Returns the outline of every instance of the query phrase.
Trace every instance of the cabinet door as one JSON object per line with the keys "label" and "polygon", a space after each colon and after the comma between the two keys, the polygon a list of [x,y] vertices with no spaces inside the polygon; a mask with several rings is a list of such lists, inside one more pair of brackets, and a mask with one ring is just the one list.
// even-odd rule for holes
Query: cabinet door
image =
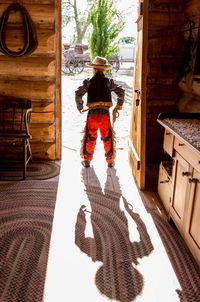
{"label": "cabinet door", "polygon": [[200,265],[200,224],[199,226],[200,220],[200,173],[195,170],[194,169],[193,175],[194,176],[189,178],[190,186],[190,195],[189,199],[187,219],[185,228],[186,228],[185,232],[185,236],[184,236],[189,245],[194,256]]}
{"label": "cabinet door", "polygon": [[172,176],[173,186],[172,184],[173,189],[172,194],[170,211],[170,215],[175,223],[181,232],[183,229],[183,223],[185,208],[186,197],[188,185],[189,183],[188,179],[191,174],[190,170],[190,166],[187,161],[182,158],[178,153],[175,154],[174,163]]}

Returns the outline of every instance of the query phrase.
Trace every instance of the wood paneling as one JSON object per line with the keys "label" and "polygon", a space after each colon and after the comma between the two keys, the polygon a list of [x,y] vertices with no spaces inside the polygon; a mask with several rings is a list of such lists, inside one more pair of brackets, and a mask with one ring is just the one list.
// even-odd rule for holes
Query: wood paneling
{"label": "wood paneling", "polygon": [[182,32],[181,34],[183,19],[184,21],[184,5],[183,1],[158,0],[149,2],[148,31],[148,38],[147,42],[148,46],[148,60],[147,95],[146,103],[147,105],[147,131],[146,135],[147,139],[146,146],[147,144],[147,164],[155,163],[160,161],[163,155],[160,149],[163,139],[163,134],[156,122],[157,117],[160,112],[166,112],[175,111],[180,97],[180,89],[176,80],[181,62],[182,56],[184,49],[184,40]]}
{"label": "wood paneling", "polygon": [[[54,46],[55,42],[55,34],[53,29],[44,29],[38,28],[37,31],[37,36],[39,44],[34,53],[32,53],[31,57],[39,56],[41,54],[46,57],[51,56],[54,58],[55,54]],[[7,36],[7,46],[10,48],[15,49],[19,44],[19,41],[23,41],[22,30],[16,30],[11,29],[10,32],[8,29]],[[23,43],[21,42],[20,42],[21,45]]]}
{"label": "wood paneling", "polygon": [[55,151],[56,153],[55,147],[55,143],[51,143],[45,142],[46,143],[40,142],[35,142],[37,143],[32,142],[31,147],[32,151],[34,154],[34,158],[37,159],[50,160],[54,160],[55,158]]}
{"label": "wood paneling", "polygon": [[55,89],[55,84],[46,82],[42,83],[41,79],[41,77],[39,82],[33,81],[20,81],[22,80],[16,81],[18,80],[14,81],[8,79],[7,81],[0,81],[0,94],[3,95],[7,95],[25,98],[28,98],[32,100],[35,98],[45,99],[51,99],[54,97]]}
{"label": "wood paneling", "polygon": [[19,77],[26,79],[28,78],[26,77],[31,77],[35,79],[37,82],[37,77],[41,78],[42,77],[47,76],[51,77],[55,76],[55,60],[52,60],[52,58],[44,57],[45,58],[32,57],[16,58],[6,57],[0,56],[0,62],[1,78],[4,76],[8,75],[8,70],[14,70],[13,74],[11,76],[16,78]]}
{"label": "wood paneling", "polygon": [[[55,7],[53,3],[53,5],[49,5],[47,4],[43,5],[41,0],[39,4],[33,4],[32,1],[27,2],[27,4],[22,5],[26,8],[30,15],[36,27],[47,28],[49,28],[54,29],[55,25]],[[9,27],[12,28],[14,24],[16,28],[17,24],[21,24],[21,18],[19,13],[13,14],[12,12],[9,17],[9,24],[8,29],[9,31]],[[2,1],[0,8],[1,13],[9,6],[3,2],[5,1]]]}
{"label": "wood paneling", "polygon": [[[31,99],[33,108],[32,116],[31,131],[32,136],[31,145],[33,153],[33,158],[50,159],[60,159],[61,140],[60,138],[61,122],[57,122],[61,120],[61,96],[60,92],[61,88],[60,73],[60,55],[61,43],[60,34],[61,30],[60,21],[60,0],[23,0],[23,5],[28,11],[36,29],[38,42],[38,47],[31,55],[22,57],[9,57],[0,52],[0,94]],[[20,13],[12,13],[9,17],[8,27],[6,33],[6,43],[9,49],[17,51],[23,47],[23,26]],[[14,1],[9,0],[1,2],[0,9],[0,16],[4,10]]]}

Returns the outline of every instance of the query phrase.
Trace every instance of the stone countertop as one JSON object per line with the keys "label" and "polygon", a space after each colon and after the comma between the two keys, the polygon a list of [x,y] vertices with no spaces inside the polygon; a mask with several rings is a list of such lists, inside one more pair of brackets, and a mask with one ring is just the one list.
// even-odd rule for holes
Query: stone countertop
{"label": "stone countertop", "polygon": [[170,117],[170,114],[164,114],[159,115],[158,120],[164,127],[166,126],[174,132],[178,134],[178,135],[192,146],[199,151],[200,151],[200,114],[181,114],[176,113],[178,114],[172,114]]}

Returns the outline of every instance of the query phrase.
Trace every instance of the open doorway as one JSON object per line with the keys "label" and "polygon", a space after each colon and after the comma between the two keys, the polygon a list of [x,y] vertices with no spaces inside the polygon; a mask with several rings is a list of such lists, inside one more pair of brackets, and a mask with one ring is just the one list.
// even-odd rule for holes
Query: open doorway
{"label": "open doorway", "polygon": [[[75,13],[83,11],[85,20],[87,23],[87,15],[93,1],[83,1],[63,1],[62,6],[62,16],[63,21],[62,28],[62,112],[62,146],[63,150],[67,149],[79,153],[83,130],[87,113],[80,115],[76,108],[75,101],[75,91],[82,83],[85,78],[91,77],[92,74],[91,69],[86,66],[90,60],[89,37],[91,30],[91,24],[87,28],[80,42],[80,34],[77,30],[77,18],[75,21]],[[111,77],[125,89],[126,96],[124,105],[119,117],[115,123],[114,129],[116,133],[116,147],[117,153],[125,151],[125,156],[128,157],[128,141],[130,128],[130,124],[132,100],[132,94],[135,52],[136,28],[137,1],[130,1],[124,0],[122,1],[116,1],[116,6],[124,21],[124,28],[120,34],[119,41],[119,49],[116,56],[111,63],[113,66],[112,72],[108,75]],[[96,147],[101,152],[103,152],[102,141],[98,140]],[[116,100],[114,94],[113,96],[114,103]]]}

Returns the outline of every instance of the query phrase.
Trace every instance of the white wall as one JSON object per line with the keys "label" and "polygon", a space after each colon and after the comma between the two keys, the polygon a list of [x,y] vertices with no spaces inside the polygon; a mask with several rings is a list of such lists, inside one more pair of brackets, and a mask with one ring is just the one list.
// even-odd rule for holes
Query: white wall
{"label": "white wall", "polygon": [[123,61],[134,61],[135,53],[135,45],[133,44],[120,44],[119,49],[119,58]]}

